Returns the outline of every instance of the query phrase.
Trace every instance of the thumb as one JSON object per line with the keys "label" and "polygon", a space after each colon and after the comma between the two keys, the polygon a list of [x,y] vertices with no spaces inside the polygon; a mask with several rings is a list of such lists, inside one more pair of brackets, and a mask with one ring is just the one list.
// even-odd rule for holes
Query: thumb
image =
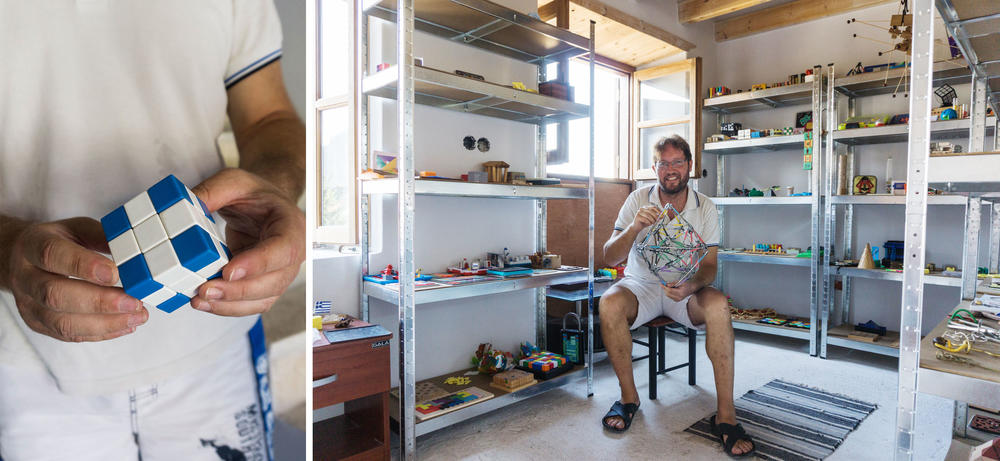
{"label": "thumb", "polygon": [[191,190],[203,201],[211,213],[228,205],[251,192],[255,188],[256,184],[252,175],[235,168],[228,168],[220,171],[196,186]]}
{"label": "thumb", "polygon": [[88,249],[106,253],[110,253],[108,243],[105,237],[101,223],[89,217],[77,217],[75,218],[65,219],[61,223],[70,233],[72,238],[81,246]]}

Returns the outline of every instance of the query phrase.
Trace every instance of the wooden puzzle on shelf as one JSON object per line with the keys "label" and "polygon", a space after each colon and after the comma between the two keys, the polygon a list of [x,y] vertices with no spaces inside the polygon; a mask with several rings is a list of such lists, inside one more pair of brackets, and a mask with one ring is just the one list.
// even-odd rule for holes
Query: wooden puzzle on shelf
{"label": "wooden puzzle on shelf", "polygon": [[425,401],[416,405],[416,416],[421,421],[445,414],[493,398],[494,394],[476,387],[470,387],[460,391],[454,392],[431,400]]}

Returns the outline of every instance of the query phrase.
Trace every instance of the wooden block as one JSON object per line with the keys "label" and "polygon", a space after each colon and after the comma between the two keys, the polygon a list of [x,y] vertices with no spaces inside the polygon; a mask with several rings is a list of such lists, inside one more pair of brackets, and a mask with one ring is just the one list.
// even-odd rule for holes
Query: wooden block
{"label": "wooden block", "polygon": [[534,385],[538,382],[536,379],[532,379],[531,381],[516,387],[510,388],[501,384],[493,382],[490,383],[490,386],[497,389],[510,393],[512,393],[520,390]]}
{"label": "wooden block", "polygon": [[880,335],[873,333],[859,331],[855,331],[847,335],[848,339],[873,343],[877,342],[880,337]]}

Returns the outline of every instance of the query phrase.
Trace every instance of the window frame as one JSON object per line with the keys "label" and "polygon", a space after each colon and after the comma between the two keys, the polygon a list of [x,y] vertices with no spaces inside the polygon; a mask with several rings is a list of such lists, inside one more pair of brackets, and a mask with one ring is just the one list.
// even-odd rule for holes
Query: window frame
{"label": "window frame", "polygon": [[[313,68],[309,75],[314,81],[310,88],[310,122],[314,125],[313,135],[310,139],[310,151],[314,154],[315,176],[314,205],[311,210],[315,217],[313,224],[313,244],[354,245],[359,244],[358,223],[358,184],[356,180],[358,168],[358,142],[356,138],[358,122],[356,115],[356,95],[359,83],[356,78],[358,65],[355,38],[358,26],[355,11],[355,2],[351,0],[309,0],[314,10],[313,30],[308,39],[314,44]],[[350,121],[345,149],[350,177],[348,188],[349,196],[345,201],[350,209],[348,221],[345,226],[323,225],[323,137],[324,133],[322,121],[323,113],[345,107]],[[329,1],[342,1],[347,4],[350,19],[348,30],[343,31],[341,38],[345,38],[348,49],[347,58],[351,64],[343,67],[348,74],[348,85],[346,93],[323,97],[323,61],[324,31],[322,26],[323,4]],[[329,40],[328,46],[336,46],[337,40]]]}
{"label": "window frame", "polygon": [[[703,101],[701,96],[701,57],[696,57],[635,71],[632,76],[632,96],[630,105],[632,110],[630,161],[631,180],[656,180],[656,173],[650,168],[640,168],[642,151],[640,130],[688,123],[688,135],[687,139],[692,151],[692,168],[688,175],[695,180],[702,176],[702,155],[703,141],[701,134],[701,114]],[[681,72],[688,72],[690,106],[691,110],[687,117],[643,121],[641,118],[641,99],[640,88],[642,82]]]}
{"label": "window frame", "polygon": [[[629,179],[632,138],[631,132],[633,123],[632,114],[632,92],[635,69],[627,65],[595,54],[595,73],[598,67],[605,71],[610,71],[625,79],[623,83],[625,91],[619,100],[619,113],[618,148],[616,155],[614,175],[609,177],[595,175],[595,178],[614,180]],[[550,172],[547,165],[546,176],[563,179],[586,179],[589,175],[580,175]],[[573,58],[574,61],[590,63],[588,55]],[[558,137],[556,137],[557,150],[562,147],[558,145]],[[540,129],[546,129],[547,125],[543,125]]]}

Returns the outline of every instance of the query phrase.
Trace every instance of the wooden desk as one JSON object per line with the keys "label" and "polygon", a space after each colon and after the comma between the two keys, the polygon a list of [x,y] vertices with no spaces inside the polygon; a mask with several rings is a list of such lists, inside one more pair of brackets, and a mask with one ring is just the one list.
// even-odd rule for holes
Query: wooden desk
{"label": "wooden desk", "polygon": [[374,325],[353,329],[323,332],[331,344],[313,348],[313,408],[317,409],[340,403],[344,403],[344,414],[331,419],[313,423],[314,460],[389,460],[389,430],[390,348],[391,333],[379,326]]}

